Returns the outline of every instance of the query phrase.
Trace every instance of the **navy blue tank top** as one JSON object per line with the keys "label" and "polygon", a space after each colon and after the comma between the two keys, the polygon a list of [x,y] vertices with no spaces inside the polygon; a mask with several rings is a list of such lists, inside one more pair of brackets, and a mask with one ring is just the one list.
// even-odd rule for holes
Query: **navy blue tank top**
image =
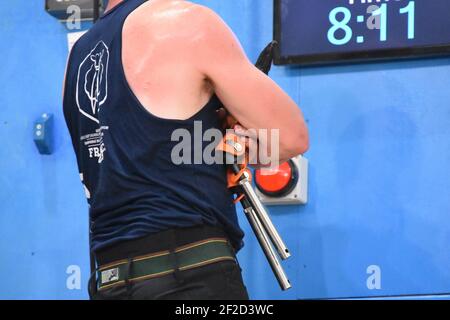
{"label": "navy blue tank top", "polygon": [[[194,137],[194,125],[201,124],[203,130],[222,127],[215,112],[221,103],[215,96],[196,114],[187,120],[173,120],[156,117],[146,110],[133,93],[126,79],[121,57],[122,27],[129,14],[147,0],[125,0],[98,20],[94,26],[75,44],[71,52],[67,69],[63,106],[65,118],[77,159],[78,167],[90,208],[91,230],[91,250],[96,251],[119,242],[138,238],[169,229],[205,225],[220,226],[228,235],[234,247],[238,250],[243,246],[243,232],[239,226],[231,192],[227,189],[226,168],[218,164],[174,164],[171,159],[172,150],[180,141],[172,141],[172,133],[178,129],[187,129]],[[207,143],[201,142],[202,147],[206,149]]]}

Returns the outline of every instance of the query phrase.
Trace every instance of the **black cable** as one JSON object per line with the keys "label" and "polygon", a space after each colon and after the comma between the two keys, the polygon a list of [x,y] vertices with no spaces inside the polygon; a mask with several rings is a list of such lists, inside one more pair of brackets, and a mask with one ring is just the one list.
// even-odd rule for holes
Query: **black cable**
{"label": "black cable", "polygon": [[93,0],[93,19],[94,23],[99,19],[100,13],[100,0]]}

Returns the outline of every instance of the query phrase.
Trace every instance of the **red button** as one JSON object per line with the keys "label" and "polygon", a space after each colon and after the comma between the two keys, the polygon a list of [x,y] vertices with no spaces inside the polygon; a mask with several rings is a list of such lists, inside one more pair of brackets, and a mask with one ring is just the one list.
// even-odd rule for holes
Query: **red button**
{"label": "red button", "polygon": [[273,170],[273,174],[267,175],[261,173],[261,170],[256,170],[255,178],[255,182],[260,190],[264,192],[275,193],[282,192],[289,187],[292,182],[292,169],[290,164],[287,162],[279,166],[277,169]]}

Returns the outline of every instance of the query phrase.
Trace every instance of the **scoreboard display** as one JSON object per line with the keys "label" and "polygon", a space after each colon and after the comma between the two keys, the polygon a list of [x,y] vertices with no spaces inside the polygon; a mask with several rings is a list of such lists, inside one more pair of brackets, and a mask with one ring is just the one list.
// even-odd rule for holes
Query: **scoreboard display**
{"label": "scoreboard display", "polygon": [[275,57],[275,64],[293,64],[306,65],[397,58],[407,58],[425,56],[450,55],[450,0],[275,0],[275,18],[274,37],[279,43]]}

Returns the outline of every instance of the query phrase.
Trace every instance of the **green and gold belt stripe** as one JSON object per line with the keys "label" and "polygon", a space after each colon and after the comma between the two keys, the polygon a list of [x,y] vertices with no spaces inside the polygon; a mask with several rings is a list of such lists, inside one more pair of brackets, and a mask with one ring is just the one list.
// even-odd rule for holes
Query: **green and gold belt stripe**
{"label": "green and gold belt stripe", "polygon": [[[221,261],[230,260],[235,261],[234,254],[228,241],[224,238],[211,238],[183,246],[175,249],[176,258],[178,265],[180,271],[188,270]],[[150,279],[168,275],[175,272],[169,250],[138,257],[132,259],[132,265],[128,281],[132,282]],[[100,267],[98,271],[98,282],[99,290],[103,290],[115,286],[124,285],[127,274],[128,260],[120,260]]]}

